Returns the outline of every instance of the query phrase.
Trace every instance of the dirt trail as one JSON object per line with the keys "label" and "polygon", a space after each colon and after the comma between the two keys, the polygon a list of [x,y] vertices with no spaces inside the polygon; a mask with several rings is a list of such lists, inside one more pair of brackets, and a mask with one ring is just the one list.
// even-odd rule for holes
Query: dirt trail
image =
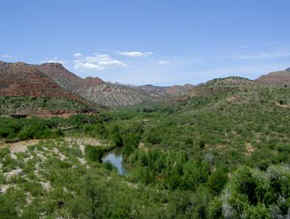
{"label": "dirt trail", "polygon": [[[28,146],[32,146],[37,144],[41,141],[37,139],[32,139],[34,140],[28,140],[16,142],[12,143],[0,142],[0,148],[7,147],[9,147],[11,152],[13,153],[24,152],[26,151]],[[84,145],[91,145],[98,146],[103,144],[97,139],[85,137],[84,138],[72,137],[65,137],[64,140],[69,143],[71,144]]]}
{"label": "dirt trail", "polygon": [[30,146],[38,144],[41,141],[39,140],[33,139],[35,140],[18,141],[20,142],[10,143],[0,142],[0,148],[7,147],[9,147],[11,152],[13,153],[24,152],[26,151],[28,146]]}
{"label": "dirt trail", "polygon": [[64,140],[70,143],[75,143],[79,145],[90,145],[97,146],[101,145],[101,143],[98,139],[86,137],[81,138],[75,137],[65,137]]}
{"label": "dirt trail", "polygon": [[290,108],[290,105],[286,104],[281,104],[278,102],[276,102],[275,105],[283,108]]}

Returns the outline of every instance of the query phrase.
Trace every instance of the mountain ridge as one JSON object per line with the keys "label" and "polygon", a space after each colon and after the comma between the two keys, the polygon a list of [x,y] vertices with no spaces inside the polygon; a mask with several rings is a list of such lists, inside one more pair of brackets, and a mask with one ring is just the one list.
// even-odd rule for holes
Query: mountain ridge
{"label": "mountain ridge", "polygon": [[[197,96],[210,95],[215,92],[226,91],[241,89],[250,89],[256,86],[288,86],[290,83],[290,67],[282,71],[273,72],[263,75],[255,80],[251,80],[247,78],[236,76],[215,79],[196,85],[191,84],[167,86],[156,86],[149,84],[138,86],[133,86],[116,83],[106,82],[98,77],[92,77],[82,78],[67,69],[61,63],[45,63],[38,65],[27,64],[23,62],[10,63],[0,62],[0,70],[2,73],[2,77],[0,81],[0,96],[64,96],[69,99],[76,100],[85,100],[92,103],[109,107],[114,107],[135,105],[144,103],[159,102],[171,100],[178,100],[193,96]],[[6,75],[13,75],[9,80],[5,82]],[[21,74],[27,75],[21,79]],[[18,72],[22,72],[19,74],[14,74]]]}
{"label": "mountain ridge", "polygon": [[286,86],[290,85],[290,68],[287,68],[287,69],[280,71],[271,72],[265,75],[263,75],[257,79],[256,78],[256,82],[257,82],[261,84],[265,84],[277,86]]}
{"label": "mountain ridge", "polygon": [[11,112],[10,110],[6,110],[3,108],[11,108],[12,111],[19,113],[35,112],[46,111],[49,104],[50,111],[63,111],[79,112],[86,109],[90,104],[87,100],[75,95],[59,86],[57,83],[42,72],[34,65],[27,64],[22,62],[12,63],[0,62],[0,90],[1,104],[7,104],[7,106],[1,108],[0,112]]}
{"label": "mountain ridge", "polygon": [[48,63],[37,66],[43,72],[49,77],[54,80],[62,87],[68,90],[73,93],[78,95],[94,103],[102,105],[111,107],[124,106],[134,105],[143,103],[148,102],[152,102],[161,101],[165,98],[182,96],[187,94],[190,89],[192,85],[188,84],[184,86],[179,85],[167,87],[162,87],[150,85],[138,86],[130,86],[116,83],[106,82],[101,79],[97,77],[93,77],[81,78],[75,74],[66,69],[63,65],[55,63]]}

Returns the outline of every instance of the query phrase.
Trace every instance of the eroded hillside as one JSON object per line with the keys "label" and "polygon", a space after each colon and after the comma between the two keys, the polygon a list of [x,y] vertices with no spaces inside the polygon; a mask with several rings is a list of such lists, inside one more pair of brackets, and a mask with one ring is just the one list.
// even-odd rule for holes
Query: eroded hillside
{"label": "eroded hillside", "polygon": [[0,100],[1,104],[0,109],[0,114],[8,114],[15,113],[19,114],[36,113],[44,110],[49,111],[79,112],[89,109],[89,102],[82,98],[73,94],[59,86],[55,81],[51,79],[34,66],[23,63],[10,63],[0,62]]}

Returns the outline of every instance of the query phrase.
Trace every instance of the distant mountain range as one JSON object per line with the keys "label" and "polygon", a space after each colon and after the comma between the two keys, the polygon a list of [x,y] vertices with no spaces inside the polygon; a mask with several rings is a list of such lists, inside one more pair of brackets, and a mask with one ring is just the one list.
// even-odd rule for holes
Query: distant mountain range
{"label": "distant mountain range", "polygon": [[186,95],[188,91],[191,87],[191,85],[180,86],[164,87],[159,87],[151,85],[139,86],[131,86],[119,84],[114,84],[109,82],[105,82],[99,78],[90,77],[83,79],[79,77],[73,73],[69,71],[60,64],[52,64],[48,63],[37,66],[39,70],[46,74],[49,77],[65,89],[86,99],[97,104],[108,106],[123,106],[134,105],[146,102],[156,101],[160,101],[161,99],[176,96]]}
{"label": "distant mountain range", "polygon": [[137,86],[132,86],[106,82],[99,78],[90,77],[83,79],[66,69],[63,65],[56,63],[49,63],[38,65],[32,65],[20,62],[12,63],[0,62],[0,97],[20,97],[51,98],[56,98],[75,102],[89,106],[97,105],[110,107],[125,106],[169,100],[177,100],[186,97],[202,95],[209,95],[217,90],[229,90],[239,88],[250,88],[254,86],[286,86],[290,85],[290,68],[283,71],[273,72],[266,75],[262,76],[256,80],[251,80],[239,77],[231,77],[220,79],[215,79],[203,84],[194,86],[190,84],[182,86],[171,86],[165,87],[149,85]]}
{"label": "distant mountain range", "polygon": [[80,97],[92,103],[100,105],[112,107],[134,105],[146,102],[159,101],[165,98],[180,96],[185,95],[192,86],[190,85],[166,87],[157,87],[152,85],[138,86],[131,86],[119,84],[114,84],[109,82],[105,82],[99,78],[90,77],[83,79],[79,77],[75,74],[67,70],[63,65],[56,63],[49,63],[38,65],[33,65],[17,62],[19,63],[9,63],[1,62],[0,67],[1,76],[3,75],[0,80],[0,96],[42,96],[51,97],[55,96],[68,98],[71,99],[77,99]]}

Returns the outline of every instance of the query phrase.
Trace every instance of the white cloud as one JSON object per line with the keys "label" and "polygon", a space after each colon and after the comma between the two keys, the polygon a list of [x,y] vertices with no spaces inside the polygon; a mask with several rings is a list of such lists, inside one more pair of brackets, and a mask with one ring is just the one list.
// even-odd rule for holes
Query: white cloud
{"label": "white cloud", "polygon": [[83,55],[80,53],[74,53],[73,56],[76,57],[81,57]]}
{"label": "white cloud", "polygon": [[130,57],[142,57],[149,56],[153,54],[152,52],[148,52],[132,51],[122,51],[124,52],[119,52],[120,55]]}
{"label": "white cloud", "polygon": [[161,65],[166,65],[171,63],[167,60],[160,60],[158,63]]}
{"label": "white cloud", "polygon": [[109,55],[105,54],[101,54],[101,55],[90,56],[78,58],[79,59],[74,60],[74,68],[78,70],[100,70],[98,71],[104,70],[108,68],[119,67],[126,67],[127,65],[123,62],[119,60],[113,58]]}
{"label": "white cloud", "polygon": [[47,58],[46,60],[40,62],[43,63],[58,63],[64,65],[65,63],[66,62],[56,57],[55,57],[51,59]]}
{"label": "white cloud", "polygon": [[102,66],[96,64],[85,62],[83,62],[79,60],[75,60],[74,68],[80,70],[102,70],[106,69]]}
{"label": "white cloud", "polygon": [[3,58],[13,58],[13,57],[7,54],[0,54],[0,57]]}

